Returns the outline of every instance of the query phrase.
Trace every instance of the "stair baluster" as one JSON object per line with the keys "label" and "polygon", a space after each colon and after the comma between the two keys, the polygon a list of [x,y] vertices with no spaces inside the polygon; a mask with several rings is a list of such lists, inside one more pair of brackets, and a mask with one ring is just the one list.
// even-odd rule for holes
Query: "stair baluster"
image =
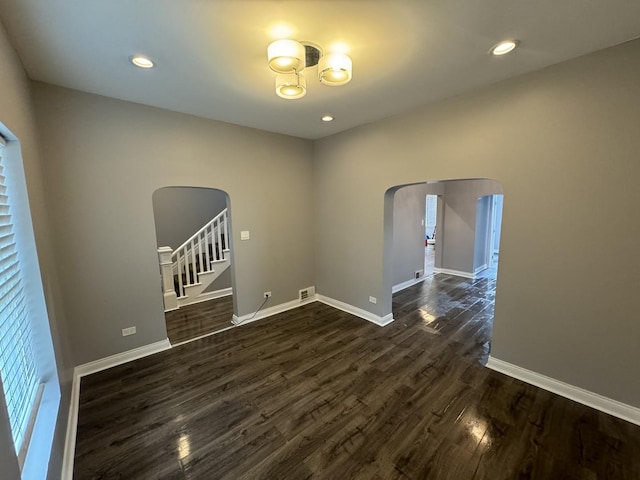
{"label": "stair baluster", "polygon": [[[228,251],[228,217],[227,208],[201,228],[178,248],[172,251],[169,258],[170,247],[162,247],[158,249],[163,280],[163,289],[165,300],[165,311],[177,308],[182,304],[187,304],[189,295],[196,297],[220,274],[229,266],[229,257],[224,253]],[[205,277],[209,283],[203,285],[201,279]],[[167,276],[173,277],[168,281]]]}

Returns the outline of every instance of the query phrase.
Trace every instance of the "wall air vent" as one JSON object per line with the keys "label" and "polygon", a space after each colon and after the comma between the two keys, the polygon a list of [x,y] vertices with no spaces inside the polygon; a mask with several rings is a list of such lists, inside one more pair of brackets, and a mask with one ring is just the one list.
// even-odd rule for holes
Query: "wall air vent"
{"label": "wall air vent", "polygon": [[299,300],[302,302],[312,299],[315,295],[315,287],[309,287],[298,291],[300,292],[299,293]]}

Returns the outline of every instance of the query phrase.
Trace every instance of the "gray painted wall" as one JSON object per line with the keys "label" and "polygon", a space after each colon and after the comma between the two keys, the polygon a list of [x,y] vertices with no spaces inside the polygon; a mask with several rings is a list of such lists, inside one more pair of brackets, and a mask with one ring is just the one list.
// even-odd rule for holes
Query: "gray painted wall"
{"label": "gray painted wall", "polygon": [[[433,179],[492,178],[503,184],[505,197],[501,243],[501,257],[491,355],[500,359],[640,408],[640,364],[640,323],[634,320],[640,258],[637,253],[640,219],[619,206],[639,204],[640,140],[636,130],[640,122],[640,41],[634,41],[404,114],[315,142],[316,274],[318,292],[382,316],[391,312],[392,242],[384,229],[385,215],[393,214],[384,195],[390,187]],[[592,242],[586,242],[594,217],[600,219],[608,237],[606,249],[594,250]],[[377,306],[368,302],[368,295],[379,297]],[[540,231],[553,241],[540,241]]]}
{"label": "gray painted wall", "polygon": [[443,250],[441,268],[473,274],[475,269],[474,260],[477,247],[486,248],[476,244],[476,235],[478,198],[484,195],[503,192],[500,184],[492,180],[482,179],[468,179],[470,180],[451,181],[443,182],[445,186],[444,205],[444,220],[441,230],[441,241]]}
{"label": "gray painted wall", "polygon": [[473,272],[473,262],[475,233],[476,197],[468,194],[465,182],[452,182],[446,186],[446,193],[444,197],[444,222],[441,229],[441,242],[443,247],[442,268],[469,273]]}
{"label": "gray painted wall", "polygon": [[[439,195],[444,193],[444,185],[440,183],[420,184],[403,187],[395,191],[393,203],[393,286],[415,279],[415,272],[424,269],[425,251],[425,226],[426,194]],[[430,236],[433,229],[428,232]]]}
{"label": "gray painted wall", "polygon": [[156,232],[157,247],[168,246],[176,249],[193,234],[227,207],[227,196],[225,192],[216,189],[184,187],[177,186],[158,189],[153,193],[152,198]]}
{"label": "gray painted wall", "polygon": [[[68,333],[64,325],[65,313],[60,287],[60,278],[57,273],[50,226],[47,213],[44,181],[45,173],[42,167],[47,158],[39,154],[38,137],[30,91],[30,84],[15,52],[8,42],[4,28],[0,25],[0,94],[0,123],[4,124],[20,141],[27,190],[33,225],[33,236],[37,250],[37,258],[35,252],[31,252],[31,257],[37,260],[42,280],[55,356],[55,362],[62,394],[49,465],[48,478],[52,480],[60,477],[65,434],[68,411],[73,364],[68,343]],[[6,410],[0,407],[0,470],[3,480],[18,480],[20,476],[16,469],[17,464],[14,454]],[[4,404],[5,398],[0,390],[0,404]],[[42,288],[38,285],[27,288]]]}
{"label": "gray painted wall", "polygon": [[204,293],[217,291],[231,287],[232,285],[231,268],[228,268],[213,282],[203,291]]}
{"label": "gray painted wall", "polygon": [[399,189],[395,194],[394,201],[393,230],[393,286],[415,278],[415,272],[424,268],[424,240],[425,226],[423,225],[425,217],[425,208],[426,184],[420,184]]}
{"label": "gray painted wall", "polygon": [[[229,194],[233,236],[232,273],[235,277],[234,308],[237,315],[250,314],[261,305],[264,291],[273,291],[272,305],[297,299],[298,290],[314,284],[312,189],[312,142],[36,83],[34,93],[46,163],[50,216],[55,227],[53,236],[61,273],[64,298],[68,300],[67,320],[74,362],[80,364],[166,339],[166,331],[159,280],[152,198],[153,192],[162,187],[180,185],[221,189]],[[137,325],[137,335],[121,337],[121,328]],[[251,240],[240,241],[240,230],[250,230]]]}

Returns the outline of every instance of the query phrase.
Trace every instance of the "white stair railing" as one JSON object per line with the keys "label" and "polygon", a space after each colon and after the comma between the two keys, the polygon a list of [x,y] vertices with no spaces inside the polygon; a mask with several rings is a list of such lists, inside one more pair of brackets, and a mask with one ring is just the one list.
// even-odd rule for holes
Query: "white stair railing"
{"label": "white stair railing", "polygon": [[197,273],[212,271],[212,262],[224,260],[224,252],[227,248],[228,235],[227,208],[206,224],[179,247],[173,251],[172,256],[174,268],[174,273],[178,274],[178,283],[179,287],[178,298],[184,295],[184,288],[198,283]]}
{"label": "white stair railing", "polygon": [[[215,263],[226,260],[225,255],[229,248],[228,213],[226,208],[219,214],[207,223],[176,249],[172,251],[169,247],[160,247],[158,251],[163,281],[163,289],[165,301],[165,310],[177,308],[177,304],[174,300],[185,296],[185,288],[194,285],[199,285],[198,274],[214,271]],[[175,292],[173,276],[177,274],[177,292]]]}

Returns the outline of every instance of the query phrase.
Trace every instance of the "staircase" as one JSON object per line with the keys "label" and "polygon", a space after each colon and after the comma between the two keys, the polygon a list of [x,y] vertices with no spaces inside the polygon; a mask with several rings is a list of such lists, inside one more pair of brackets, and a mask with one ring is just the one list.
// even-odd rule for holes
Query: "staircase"
{"label": "staircase", "polygon": [[230,266],[230,253],[228,239],[228,212],[226,208],[223,211],[197,231],[179,247],[174,250],[169,247],[159,247],[158,252],[161,269],[165,311],[175,310],[183,306],[206,300],[210,297],[203,292]]}

